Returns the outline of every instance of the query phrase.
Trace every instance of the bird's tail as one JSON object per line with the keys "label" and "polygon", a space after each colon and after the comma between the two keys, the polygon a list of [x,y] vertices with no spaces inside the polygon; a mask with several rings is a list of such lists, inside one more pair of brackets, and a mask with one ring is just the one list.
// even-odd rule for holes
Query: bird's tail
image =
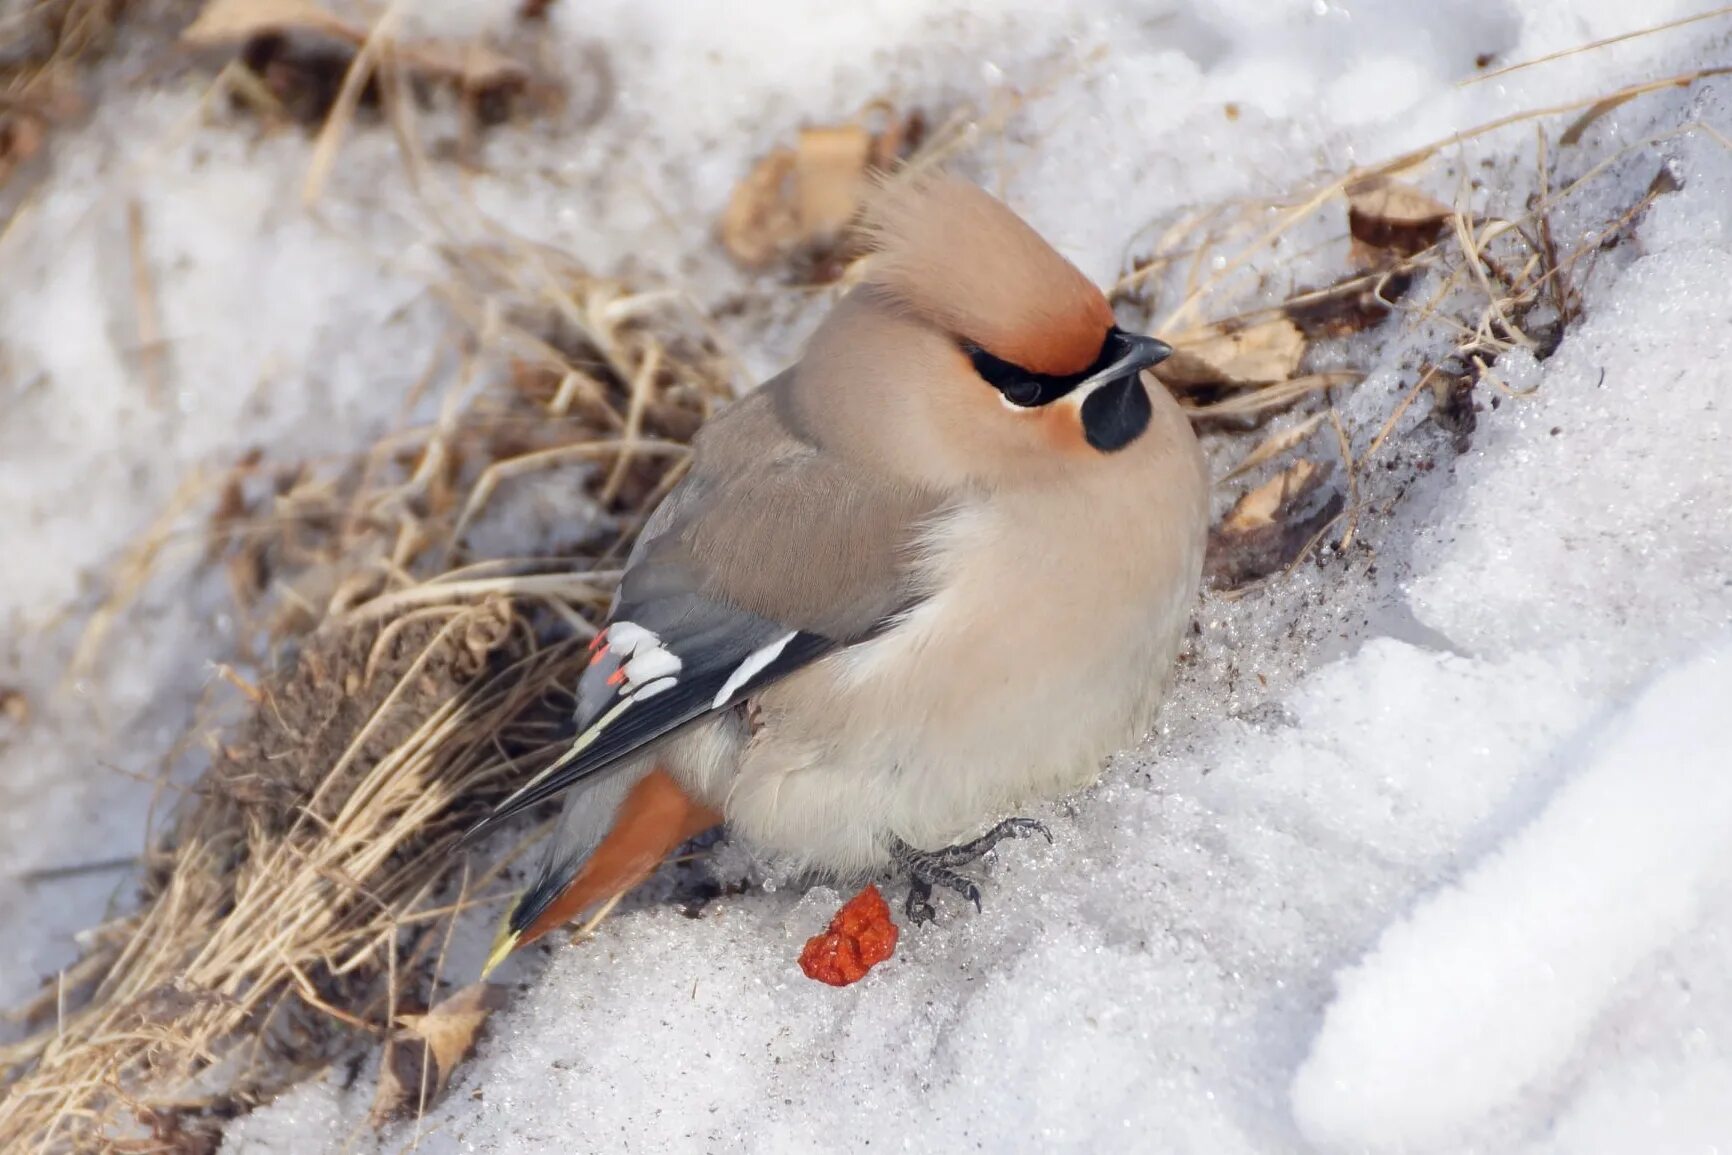
{"label": "bird's tail", "polygon": [[630,890],[647,878],[671,851],[690,838],[721,823],[721,815],[688,797],[671,776],[658,767],[637,780],[617,806],[611,826],[588,856],[566,868],[563,877],[546,878],[519,897],[501,927],[483,971],[483,977],[514,950],[567,923],[589,909]]}

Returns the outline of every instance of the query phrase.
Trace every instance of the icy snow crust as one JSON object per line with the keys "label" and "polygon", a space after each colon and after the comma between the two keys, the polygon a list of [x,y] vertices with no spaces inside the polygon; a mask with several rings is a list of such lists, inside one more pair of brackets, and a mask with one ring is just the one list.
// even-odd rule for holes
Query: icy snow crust
{"label": "icy snow crust", "polygon": [[[1194,655],[1155,736],[1115,760],[1098,789],[1046,812],[1058,844],[1015,843],[991,864],[982,916],[950,905],[859,986],[839,991],[804,980],[793,959],[845,895],[783,886],[717,900],[695,920],[651,903],[614,917],[591,943],[518,963],[521,990],[439,1108],[375,1141],[363,1126],[373,1071],[313,1082],[230,1127],[229,1152],[430,1151],[1070,1150],[1192,1152],[1705,1150],[1732,1145],[1732,420],[1732,151],[1689,130],[1615,164],[1599,195],[1553,220],[1570,248],[1639,197],[1665,154],[1685,181],[1643,215],[1632,239],[1580,266],[1586,313],[1547,362],[1508,356],[1497,367],[1508,387],[1459,458],[1413,407],[1390,454],[1400,467],[1365,479],[1371,548],[1243,599],[1205,601]],[[282,455],[351,452],[392,420],[445,322],[425,300],[416,215],[383,134],[357,133],[316,219],[297,205],[307,143],[187,124],[195,94],[172,88],[104,103],[94,125],[60,148],[49,193],[0,249],[1,537],[13,544],[0,592],[0,684],[26,688],[37,716],[0,738],[1,917],[0,993],[14,999],[72,956],[71,931],[98,920],[115,875],[23,884],[17,874],[136,847],[150,791],[106,766],[150,772],[178,738],[226,637],[221,584],[177,551],[117,632],[100,670],[56,696],[78,612],[191,467],[220,468],[255,443]],[[821,309],[730,270],[709,229],[747,160],[806,121],[842,116],[880,94],[937,107],[1012,77],[1050,76],[1050,92],[974,165],[1097,279],[1114,277],[1133,230],[1186,206],[1284,190],[1316,172],[1377,160],[1513,111],[1582,98],[1723,58],[1725,31],[1703,24],[1458,89],[1481,52],[1512,62],[1689,13],[1690,5],[1599,3],[1169,3],[1081,13],[1029,2],[981,9],[877,0],[830,9],[619,2],[555,4],[552,29],[576,66],[602,45],[618,88],[594,124],[537,125],[493,137],[474,193],[486,213],[600,266],[681,284],[706,303],[746,299],[728,334],[758,376],[786,363]],[[173,371],[166,407],[144,398],[132,359],[123,208],[144,203]],[[1340,406],[1358,453],[1447,333],[1392,323],[1350,351],[1372,374]],[[1715,80],[1627,105],[1596,122],[1570,171],[1698,119],[1727,133],[1732,86]],[[1533,182],[1533,134],[1525,127],[1464,145],[1450,170],[1474,205],[1519,211]],[[1341,252],[1297,236],[1269,256],[1269,299],[1340,272]],[[450,32],[501,22],[511,4],[420,4],[421,20]],[[487,932],[479,921],[452,952],[453,981],[471,977]],[[1245,451],[1212,443],[1219,470]]]}

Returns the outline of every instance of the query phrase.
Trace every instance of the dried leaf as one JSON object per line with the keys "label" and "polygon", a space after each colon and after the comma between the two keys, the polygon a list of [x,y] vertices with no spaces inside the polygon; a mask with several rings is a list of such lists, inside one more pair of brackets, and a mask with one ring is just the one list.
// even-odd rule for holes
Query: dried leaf
{"label": "dried leaf", "polygon": [[925,131],[918,113],[905,117],[887,116],[883,129],[875,133],[861,121],[802,129],[795,148],[777,148],[758,161],[734,190],[719,223],[720,239],[732,257],[747,268],[762,268],[779,259],[800,255],[808,258],[818,281],[831,281],[844,274],[844,264],[824,259],[854,216],[873,168],[886,168],[913,146]]}
{"label": "dried leaf", "polygon": [[748,268],[761,268],[770,263],[784,247],[798,239],[800,231],[798,214],[793,205],[788,188],[797,164],[796,154],[791,149],[777,149],[759,161],[733,191],[720,223],[721,240],[734,259]]}
{"label": "dried leaf", "polygon": [[1414,187],[1381,175],[1372,175],[1349,184],[1345,190],[1349,206],[1349,228],[1353,239],[1352,260],[1362,267],[1386,264],[1393,258],[1410,257],[1431,247],[1438,239],[1455,212],[1452,208]]}
{"label": "dried leaf", "polygon": [[1174,354],[1154,369],[1155,375],[1170,387],[1194,389],[1212,386],[1242,387],[1286,381],[1295,374],[1306,348],[1305,336],[1292,321],[1284,317],[1275,317],[1240,327],[1209,326],[1173,338]]}
{"label": "dried leaf", "polygon": [[426,1071],[427,1047],[416,1041],[406,1042],[394,1034],[385,1043],[375,1095],[370,1111],[370,1121],[375,1129],[411,1113],[422,1100],[422,1088],[425,1080],[430,1090],[431,1083]]}
{"label": "dried leaf", "polygon": [[1241,532],[1273,524],[1280,509],[1314,486],[1318,478],[1317,466],[1308,459],[1301,459],[1282,473],[1242,495],[1223,520],[1221,529],[1228,532]]}
{"label": "dried leaf", "polygon": [[299,31],[319,33],[358,43],[365,37],[365,31],[348,24],[310,0],[209,0],[196,19],[181,34],[182,42],[199,47],[213,47],[239,44],[261,35]]}
{"label": "dried leaf", "polygon": [[[211,0],[181,36],[183,42],[197,48],[239,47],[250,69],[264,77],[267,89],[305,121],[319,120],[328,112],[354,55],[367,40],[368,29],[341,19],[312,0]],[[424,40],[389,40],[380,50],[416,76],[457,86],[484,102],[496,103],[528,87],[531,73],[524,65],[476,41]],[[315,45],[283,43],[282,38],[298,35],[323,42]],[[372,85],[362,96],[364,104],[377,97]]]}
{"label": "dried leaf", "polygon": [[1319,413],[1298,424],[1272,434],[1251,451],[1245,458],[1220,480],[1227,481],[1250,471],[1302,443],[1313,433],[1325,417],[1326,413]]}
{"label": "dried leaf", "polygon": [[1339,491],[1325,493],[1323,483],[1327,471],[1304,458],[1270,480],[1245,493],[1211,533],[1205,567],[1206,578],[1217,588],[1234,588],[1286,568],[1343,507],[1346,501]]}
{"label": "dried leaf", "polygon": [[388,1038],[371,1115],[376,1127],[440,1096],[454,1070],[470,1052],[491,1012],[504,1005],[504,989],[495,985],[479,982],[459,990],[424,1013],[405,1013],[397,1016],[402,1028]]}
{"label": "dried leaf", "polygon": [[480,1030],[492,1012],[504,1004],[504,989],[492,984],[478,982],[462,988],[423,1014],[403,1014],[398,1017],[399,1022],[427,1043],[442,1077],[447,1077],[473,1046]]}
{"label": "dried leaf", "polygon": [[835,234],[848,224],[857,208],[873,145],[872,137],[863,126],[852,124],[802,130],[796,152],[794,179],[797,192],[799,225],[803,239],[816,239]]}

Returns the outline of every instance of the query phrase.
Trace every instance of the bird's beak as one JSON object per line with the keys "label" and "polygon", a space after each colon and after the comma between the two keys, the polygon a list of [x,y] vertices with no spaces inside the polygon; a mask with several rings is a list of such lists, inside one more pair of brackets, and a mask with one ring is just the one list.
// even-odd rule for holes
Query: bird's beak
{"label": "bird's beak", "polygon": [[1078,397],[1085,397],[1099,386],[1134,375],[1161,362],[1172,354],[1173,348],[1157,338],[1123,331],[1115,328],[1112,334],[1120,354],[1114,361],[1076,386],[1072,393]]}

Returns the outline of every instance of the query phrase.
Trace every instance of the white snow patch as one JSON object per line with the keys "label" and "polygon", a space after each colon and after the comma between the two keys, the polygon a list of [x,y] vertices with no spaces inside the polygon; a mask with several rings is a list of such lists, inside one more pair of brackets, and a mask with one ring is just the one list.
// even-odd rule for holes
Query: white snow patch
{"label": "white snow patch", "polygon": [[1561,762],[1580,765],[1539,816],[1464,878],[1385,931],[1369,958],[1336,978],[1340,992],[1291,1088],[1297,1118],[1309,1138],[1340,1147],[1431,1147],[1460,1136],[1460,1132],[1564,1064],[1621,981],[1699,919],[1707,901],[1732,874],[1732,640],[1730,633],[1705,654],[1655,679],[1636,702],[1557,754]]}

